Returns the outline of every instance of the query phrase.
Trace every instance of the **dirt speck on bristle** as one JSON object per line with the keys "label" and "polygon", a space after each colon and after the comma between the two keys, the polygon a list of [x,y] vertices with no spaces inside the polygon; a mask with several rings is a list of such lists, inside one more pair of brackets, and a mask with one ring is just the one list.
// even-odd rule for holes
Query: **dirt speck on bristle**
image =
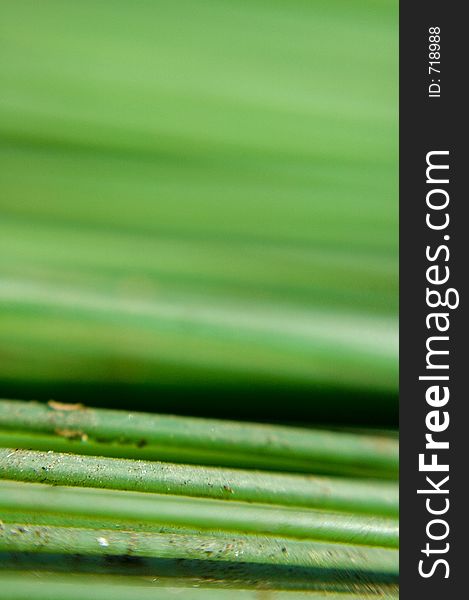
{"label": "dirt speck on bristle", "polygon": [[78,430],[64,429],[55,429],[55,434],[56,434],[67,439],[74,440],[88,441],[88,435],[82,431]]}
{"label": "dirt speck on bristle", "polygon": [[79,403],[64,403],[52,400],[49,400],[47,405],[54,410],[67,411],[83,410],[85,408],[83,404]]}

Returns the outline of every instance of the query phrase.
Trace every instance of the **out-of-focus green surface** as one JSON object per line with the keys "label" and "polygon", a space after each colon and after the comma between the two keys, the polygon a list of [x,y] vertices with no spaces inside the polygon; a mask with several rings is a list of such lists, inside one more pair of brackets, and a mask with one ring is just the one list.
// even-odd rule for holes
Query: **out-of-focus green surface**
{"label": "out-of-focus green surface", "polygon": [[88,404],[124,404],[177,412],[277,416],[326,420],[393,422],[397,408],[397,0],[328,0],[80,1],[4,1],[1,5],[0,58],[0,395],[75,400],[85,395]]}

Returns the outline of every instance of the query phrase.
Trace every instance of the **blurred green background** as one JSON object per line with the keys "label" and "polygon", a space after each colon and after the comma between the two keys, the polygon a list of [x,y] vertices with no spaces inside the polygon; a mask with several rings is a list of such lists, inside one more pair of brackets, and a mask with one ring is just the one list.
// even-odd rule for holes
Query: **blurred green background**
{"label": "blurred green background", "polygon": [[352,0],[52,1],[2,0],[0,11],[0,396],[40,398],[176,412],[273,419],[397,424],[398,201],[397,186],[398,0]]}

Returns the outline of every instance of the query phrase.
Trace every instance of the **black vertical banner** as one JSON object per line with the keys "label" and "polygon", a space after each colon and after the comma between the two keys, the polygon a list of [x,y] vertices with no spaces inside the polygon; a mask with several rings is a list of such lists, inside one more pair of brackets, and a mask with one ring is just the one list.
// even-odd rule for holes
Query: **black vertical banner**
{"label": "black vertical banner", "polygon": [[469,255],[469,233],[466,206],[469,200],[465,185],[469,171],[464,140],[466,129],[466,98],[468,24],[463,16],[464,2],[431,2],[401,2],[400,9],[400,417],[401,457],[400,510],[401,536],[400,595],[404,600],[417,598],[450,600],[460,596],[456,590],[467,588],[468,491],[469,471],[466,464],[469,453],[468,397],[464,380],[469,374],[469,355],[465,340],[469,332],[465,320]]}

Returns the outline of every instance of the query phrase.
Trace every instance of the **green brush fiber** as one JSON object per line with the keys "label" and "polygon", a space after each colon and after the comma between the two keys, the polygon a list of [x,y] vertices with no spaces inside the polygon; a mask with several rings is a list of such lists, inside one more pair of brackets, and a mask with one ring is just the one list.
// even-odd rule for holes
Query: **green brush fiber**
{"label": "green brush fiber", "polygon": [[[2,591],[9,600],[65,600],[83,600],[84,595],[91,600],[165,600],[174,598],[178,600],[182,597],[186,600],[260,600],[267,597],[271,600],[360,600],[376,598],[374,591],[362,591],[355,593],[310,592],[266,590],[260,589],[249,590],[243,589],[208,589],[205,581],[202,588],[200,582],[197,588],[183,586],[174,582],[167,587],[162,587],[159,579],[136,583],[129,578],[118,577],[113,579],[102,577],[96,580],[87,576],[79,576],[67,577],[48,574],[42,577],[35,574],[9,572],[2,576]],[[379,597],[385,600],[397,600],[397,593],[381,591]]]}
{"label": "green brush fiber", "polygon": [[326,570],[335,574],[336,578],[353,578],[357,572],[371,579],[372,573],[386,574],[390,583],[396,576],[398,569],[398,552],[394,550],[332,544],[293,542],[287,546],[270,539],[233,538],[225,540],[216,537],[169,534],[140,533],[53,527],[42,527],[7,523],[0,531],[0,550],[10,552],[31,552],[94,555],[149,557],[155,558],[239,562],[314,568]]}
{"label": "green brush fiber", "polygon": [[393,482],[344,478],[331,478],[301,475],[261,472],[248,470],[186,465],[156,462],[86,456],[59,453],[0,448],[0,478],[44,483],[162,493],[307,507],[354,512],[396,515],[398,511],[398,484]]}
{"label": "green brush fiber", "polygon": [[196,529],[213,529],[246,533],[252,533],[349,543],[394,547],[398,547],[398,523],[396,519],[381,517],[328,512],[271,505],[200,498],[101,489],[51,486],[37,484],[0,481],[0,506],[5,510],[16,510],[29,512],[62,513],[86,517],[124,520],[149,521],[157,524]]}

